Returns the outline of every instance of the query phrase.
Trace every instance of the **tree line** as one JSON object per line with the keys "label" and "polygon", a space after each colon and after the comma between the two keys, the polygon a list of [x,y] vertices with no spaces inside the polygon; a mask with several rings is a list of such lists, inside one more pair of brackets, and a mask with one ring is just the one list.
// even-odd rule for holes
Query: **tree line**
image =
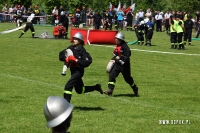
{"label": "tree line", "polygon": [[38,5],[40,10],[41,10],[47,14],[51,14],[52,11],[54,6],[60,7],[58,6],[62,5],[63,6],[65,10],[74,13],[76,8],[77,8],[81,9],[83,5],[87,8],[91,8],[94,10],[99,10],[100,12],[109,8],[109,3],[110,3],[117,8],[118,7],[118,3],[121,2],[122,7],[125,3],[127,8],[129,5],[130,7],[131,3],[131,2],[136,3],[135,10],[144,9],[142,10],[146,11],[146,9],[151,8],[152,12],[157,10],[165,12],[167,10],[172,10],[172,11],[176,10],[189,12],[193,15],[197,10],[200,11],[200,1],[198,0],[131,0],[82,0],[31,0],[33,1],[27,0],[0,0],[0,8],[2,9],[5,3],[9,5],[21,4],[25,5],[26,8],[28,8],[32,5]]}

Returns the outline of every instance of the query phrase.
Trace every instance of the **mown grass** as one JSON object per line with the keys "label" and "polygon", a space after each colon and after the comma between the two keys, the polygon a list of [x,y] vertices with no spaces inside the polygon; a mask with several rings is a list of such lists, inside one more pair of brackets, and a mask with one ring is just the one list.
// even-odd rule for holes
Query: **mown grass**
{"label": "mown grass", "polygon": [[[199,133],[200,113],[199,99],[200,91],[200,78],[199,74],[200,68],[200,41],[193,41],[192,46],[186,46],[186,50],[171,50],[169,38],[164,32],[154,32],[152,43],[153,47],[149,47],[134,45],[128,45],[132,49],[131,64],[131,71],[134,79],[139,88],[140,98],[133,97],[133,93],[130,87],[126,84],[121,75],[117,78],[116,86],[113,97],[109,97],[95,92],[79,95],[74,90],[71,103],[75,106],[73,113],[73,118],[70,129],[70,133],[131,133],[135,132],[140,133],[179,133]],[[1,57],[0,62],[0,111],[0,132],[5,133],[40,133],[51,132],[46,126],[46,122],[43,113],[43,107],[48,96],[53,95],[62,96],[64,86],[70,76],[68,71],[66,77],[61,76],[61,72],[63,63],[58,60],[58,53],[71,44],[68,40],[31,38],[31,34],[29,30],[22,38],[18,38],[22,30],[14,32],[0,35],[0,53]],[[106,66],[112,55],[113,47],[86,45],[85,47],[91,55],[93,59],[93,63],[89,67],[85,69],[85,74],[83,80],[85,85],[93,85],[100,82],[104,90],[107,90],[107,86],[108,76],[105,71]],[[190,120],[190,124],[173,124],[165,125],[159,124],[159,120]],[[41,26],[35,26],[37,36],[46,31],[51,35],[53,27]],[[126,41],[130,42],[136,40],[134,31],[123,31],[126,37]],[[0,32],[16,26],[13,24],[0,23]],[[147,52],[151,51],[172,52],[170,53]]]}

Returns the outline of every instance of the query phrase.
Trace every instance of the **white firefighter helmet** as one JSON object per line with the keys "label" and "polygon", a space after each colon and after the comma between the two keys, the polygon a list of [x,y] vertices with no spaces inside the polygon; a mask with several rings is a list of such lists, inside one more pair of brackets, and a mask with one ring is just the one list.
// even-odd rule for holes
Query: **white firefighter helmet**
{"label": "white firefighter helmet", "polygon": [[109,74],[113,67],[115,63],[115,61],[114,60],[110,60],[108,64],[107,63],[106,72]]}
{"label": "white firefighter helmet", "polygon": [[73,38],[77,38],[83,41],[84,41],[83,35],[79,32],[75,33],[77,34],[74,34]]}
{"label": "white firefighter helmet", "polygon": [[68,118],[72,112],[73,108],[73,105],[68,102],[67,100],[62,97],[58,96],[49,96],[46,103],[44,107],[44,114],[47,121],[47,127],[51,128],[56,126],[60,124]]}
{"label": "white firefighter helmet", "polygon": [[141,21],[140,24],[141,25],[145,23],[144,21]]}
{"label": "white firefighter helmet", "polygon": [[124,41],[125,38],[123,33],[121,32],[120,32],[116,34],[115,38],[119,39]]}
{"label": "white firefighter helmet", "polygon": [[145,23],[149,22],[149,18],[145,18],[144,20],[144,24]]}

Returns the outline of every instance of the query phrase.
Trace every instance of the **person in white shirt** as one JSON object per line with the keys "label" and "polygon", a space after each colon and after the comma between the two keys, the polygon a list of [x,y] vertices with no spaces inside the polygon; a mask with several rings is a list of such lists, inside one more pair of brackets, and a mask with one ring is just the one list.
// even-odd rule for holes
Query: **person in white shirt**
{"label": "person in white shirt", "polygon": [[52,25],[56,24],[55,23],[56,18],[56,14],[58,14],[58,10],[56,6],[55,6],[53,10],[52,11]]}
{"label": "person in white shirt", "polygon": [[7,21],[8,8],[7,4],[6,3],[2,10],[4,17],[4,21]]}
{"label": "person in white shirt", "polygon": [[162,32],[162,19],[163,21],[162,12],[161,14],[159,10],[155,16],[156,22],[156,29],[157,33],[158,31]]}
{"label": "person in white shirt", "polygon": [[169,21],[170,17],[172,14],[168,11],[167,11],[164,16],[165,23],[165,27],[167,35],[169,35],[170,26]]}
{"label": "person in white shirt", "polygon": [[10,15],[10,22],[14,22],[14,16],[13,18],[14,14],[14,10],[13,5],[11,5],[8,12]]}
{"label": "person in white shirt", "polygon": [[148,8],[146,13],[145,16],[147,18],[149,18],[149,21],[152,22],[152,15],[151,10],[152,9]]}
{"label": "person in white shirt", "polygon": [[144,20],[144,12],[141,8],[140,11],[138,13],[139,22],[143,20]]}
{"label": "person in white shirt", "polygon": [[138,25],[139,23],[139,19],[138,14],[139,16],[139,11],[138,9],[135,15],[135,24]]}

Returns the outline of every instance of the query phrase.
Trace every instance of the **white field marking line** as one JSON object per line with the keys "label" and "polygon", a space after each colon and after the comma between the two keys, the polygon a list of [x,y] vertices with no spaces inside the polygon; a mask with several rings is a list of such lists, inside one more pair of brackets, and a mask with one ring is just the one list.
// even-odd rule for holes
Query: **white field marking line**
{"label": "white field marking line", "polygon": [[[130,49],[130,50],[143,52],[156,53],[166,54],[170,54],[183,55],[196,56],[200,56],[200,54],[194,54],[180,53],[170,52],[156,51],[147,50],[135,49]],[[91,44],[90,46],[94,45],[95,46],[101,46],[114,48],[116,47],[114,46],[100,45],[95,44]]]}
{"label": "white field marking line", "polygon": [[[181,111],[175,110],[171,108],[159,107],[160,106],[149,105],[148,103],[148,105],[141,102],[136,101],[138,102],[128,100],[126,99],[113,97],[109,97],[109,98],[123,102],[137,105],[141,107],[142,106],[148,108],[153,108],[162,109],[169,112],[174,112],[174,113],[187,115],[195,117],[200,117],[200,115],[196,115],[191,113]],[[2,74],[3,76],[11,78],[18,79],[26,81],[35,83],[40,84],[46,85],[48,86],[52,86],[57,88],[64,89],[64,87],[54,84],[46,83],[48,82],[43,82],[39,81],[26,78],[21,77],[19,76],[15,76],[8,74]],[[108,96],[100,94],[86,93],[86,95],[89,95],[103,97],[108,97]]]}

